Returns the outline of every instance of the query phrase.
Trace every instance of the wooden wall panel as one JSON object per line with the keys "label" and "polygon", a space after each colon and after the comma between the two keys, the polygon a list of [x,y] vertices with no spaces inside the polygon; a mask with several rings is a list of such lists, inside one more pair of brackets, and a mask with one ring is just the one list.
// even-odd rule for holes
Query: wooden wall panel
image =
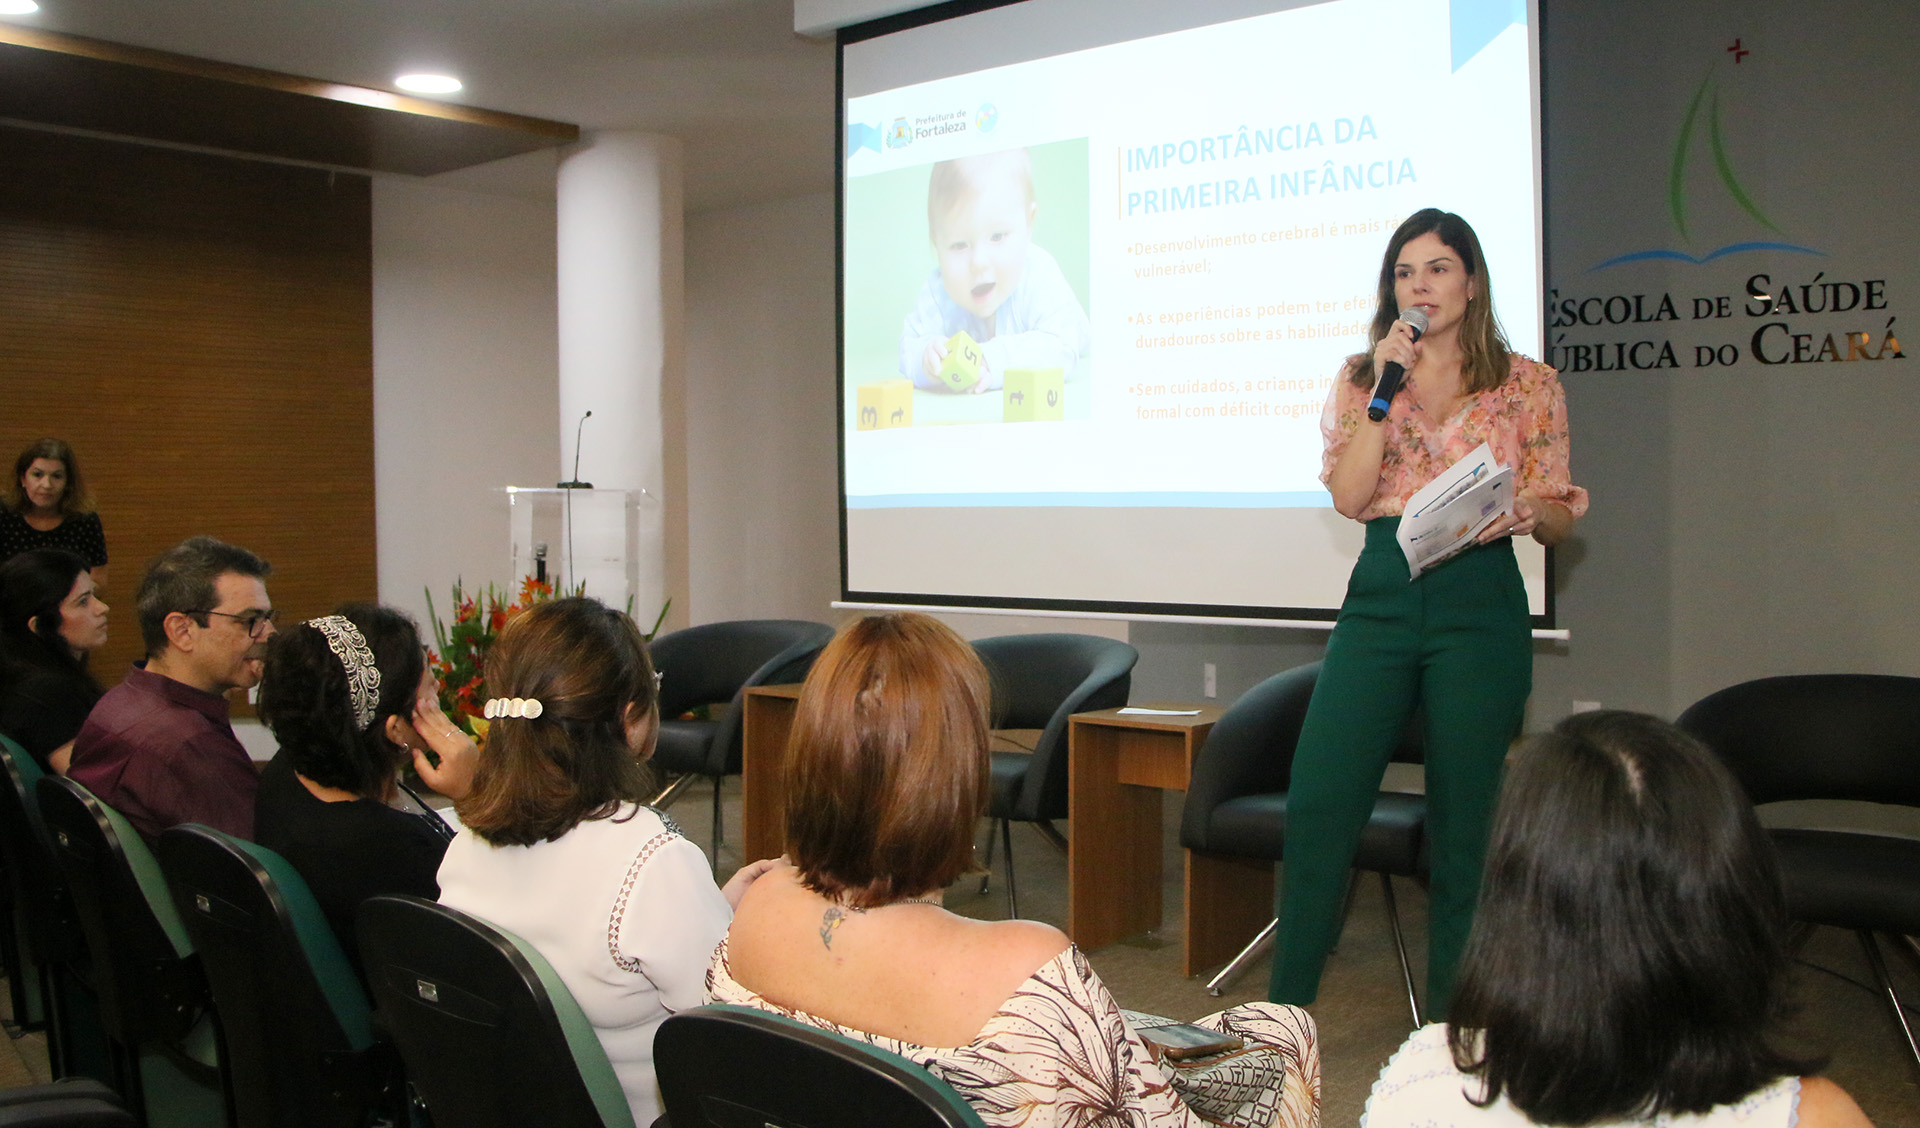
{"label": "wooden wall panel", "polygon": [[103,518],[109,547],[110,644],[93,662],[103,684],[113,685],[140,650],[131,597],[148,560],[189,535],[210,534],[260,552],[275,568],[268,586],[284,621],[317,615],[348,599],[372,599],[376,593],[371,324],[371,190],[365,177],[12,128],[0,128],[0,454],[7,462],[37,436],[59,436],[74,444]]}

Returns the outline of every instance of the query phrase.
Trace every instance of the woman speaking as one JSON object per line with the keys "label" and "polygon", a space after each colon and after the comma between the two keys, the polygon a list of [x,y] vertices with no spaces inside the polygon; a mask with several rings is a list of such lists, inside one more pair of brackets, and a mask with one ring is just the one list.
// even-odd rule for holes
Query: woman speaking
{"label": "woman speaking", "polygon": [[[1352,574],[1298,744],[1289,790],[1279,934],[1270,994],[1274,1002],[1312,1003],[1326,957],[1337,937],[1347,873],[1393,748],[1416,707],[1423,709],[1431,860],[1428,1008],[1444,1017],[1476,900],[1487,833],[1509,742],[1518,734],[1531,684],[1530,619],[1510,537],[1528,534],[1549,547],[1565,538],[1588,504],[1586,491],[1571,484],[1564,393],[1552,369],[1508,350],[1493,315],[1486,264],[1476,234],[1459,215],[1425,208],[1395,231],[1382,262],[1370,351],[1348,359],[1323,418],[1323,474],[1337,511],[1366,525],[1364,548]],[[1413,579],[1395,534],[1409,497],[1484,442],[1515,474],[1513,512],[1496,519],[1467,551]],[[1404,369],[1405,381],[1380,421],[1366,411],[1389,364]],[[1402,315],[1416,309],[1426,316],[1426,331],[1418,335]]]}

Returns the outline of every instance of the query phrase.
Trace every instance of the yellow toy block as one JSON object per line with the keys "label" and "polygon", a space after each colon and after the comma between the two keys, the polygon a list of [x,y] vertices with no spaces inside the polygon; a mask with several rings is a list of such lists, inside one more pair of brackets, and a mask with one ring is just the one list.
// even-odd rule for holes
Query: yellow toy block
{"label": "yellow toy block", "polygon": [[938,376],[942,383],[952,392],[966,392],[978,382],[984,358],[979,345],[963,330],[949,338],[946,344],[947,352]]}
{"label": "yellow toy block", "polygon": [[912,426],[912,382],[902,377],[874,383],[860,385],[857,390],[857,431]]}
{"label": "yellow toy block", "polygon": [[1056,421],[1064,419],[1064,387],[1063,368],[1043,369],[1009,369],[1004,377],[1004,421]]}

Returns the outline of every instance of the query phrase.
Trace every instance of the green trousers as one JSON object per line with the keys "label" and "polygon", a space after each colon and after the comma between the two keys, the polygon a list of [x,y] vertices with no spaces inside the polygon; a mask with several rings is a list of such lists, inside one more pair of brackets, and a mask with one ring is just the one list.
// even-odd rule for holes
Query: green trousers
{"label": "green trousers", "polygon": [[1427,1010],[1431,1020],[1444,1019],[1475,906],[1489,828],[1507,748],[1519,731],[1531,685],[1532,660],[1528,606],[1510,539],[1475,548],[1412,581],[1396,536],[1398,517],[1369,521],[1364,549],[1354,569],[1299,740],[1289,784],[1278,936],[1269,996],[1275,1001],[1303,1005],[1314,1001],[1327,954],[1336,942],[1349,869],[1392,751],[1416,706],[1424,707],[1428,839],[1431,858]]}

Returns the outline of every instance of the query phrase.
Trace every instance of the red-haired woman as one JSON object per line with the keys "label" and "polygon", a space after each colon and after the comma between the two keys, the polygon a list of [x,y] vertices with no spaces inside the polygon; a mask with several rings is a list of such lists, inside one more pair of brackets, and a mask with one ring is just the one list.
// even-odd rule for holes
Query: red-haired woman
{"label": "red-haired woman", "polygon": [[1300,1009],[1264,1003],[1235,1008],[1200,1022],[1243,1038],[1248,1045],[1226,1070],[1234,1084],[1221,1087],[1158,1064],[1081,953],[1056,928],[1033,921],[976,921],[948,913],[941,905],[942,889],[972,867],[972,837],[989,795],[989,678],[974,652],[949,629],[922,614],[864,618],[844,630],[819,657],[803,689],[789,747],[786,811],[790,865],[779,865],[748,889],[708,978],[714,1001],[756,1006],[868,1041],[920,1063],[956,1088],[989,1125],[1033,1127],[1095,1123],[1302,1125],[1318,1123],[1319,1065],[1313,1023]]}

